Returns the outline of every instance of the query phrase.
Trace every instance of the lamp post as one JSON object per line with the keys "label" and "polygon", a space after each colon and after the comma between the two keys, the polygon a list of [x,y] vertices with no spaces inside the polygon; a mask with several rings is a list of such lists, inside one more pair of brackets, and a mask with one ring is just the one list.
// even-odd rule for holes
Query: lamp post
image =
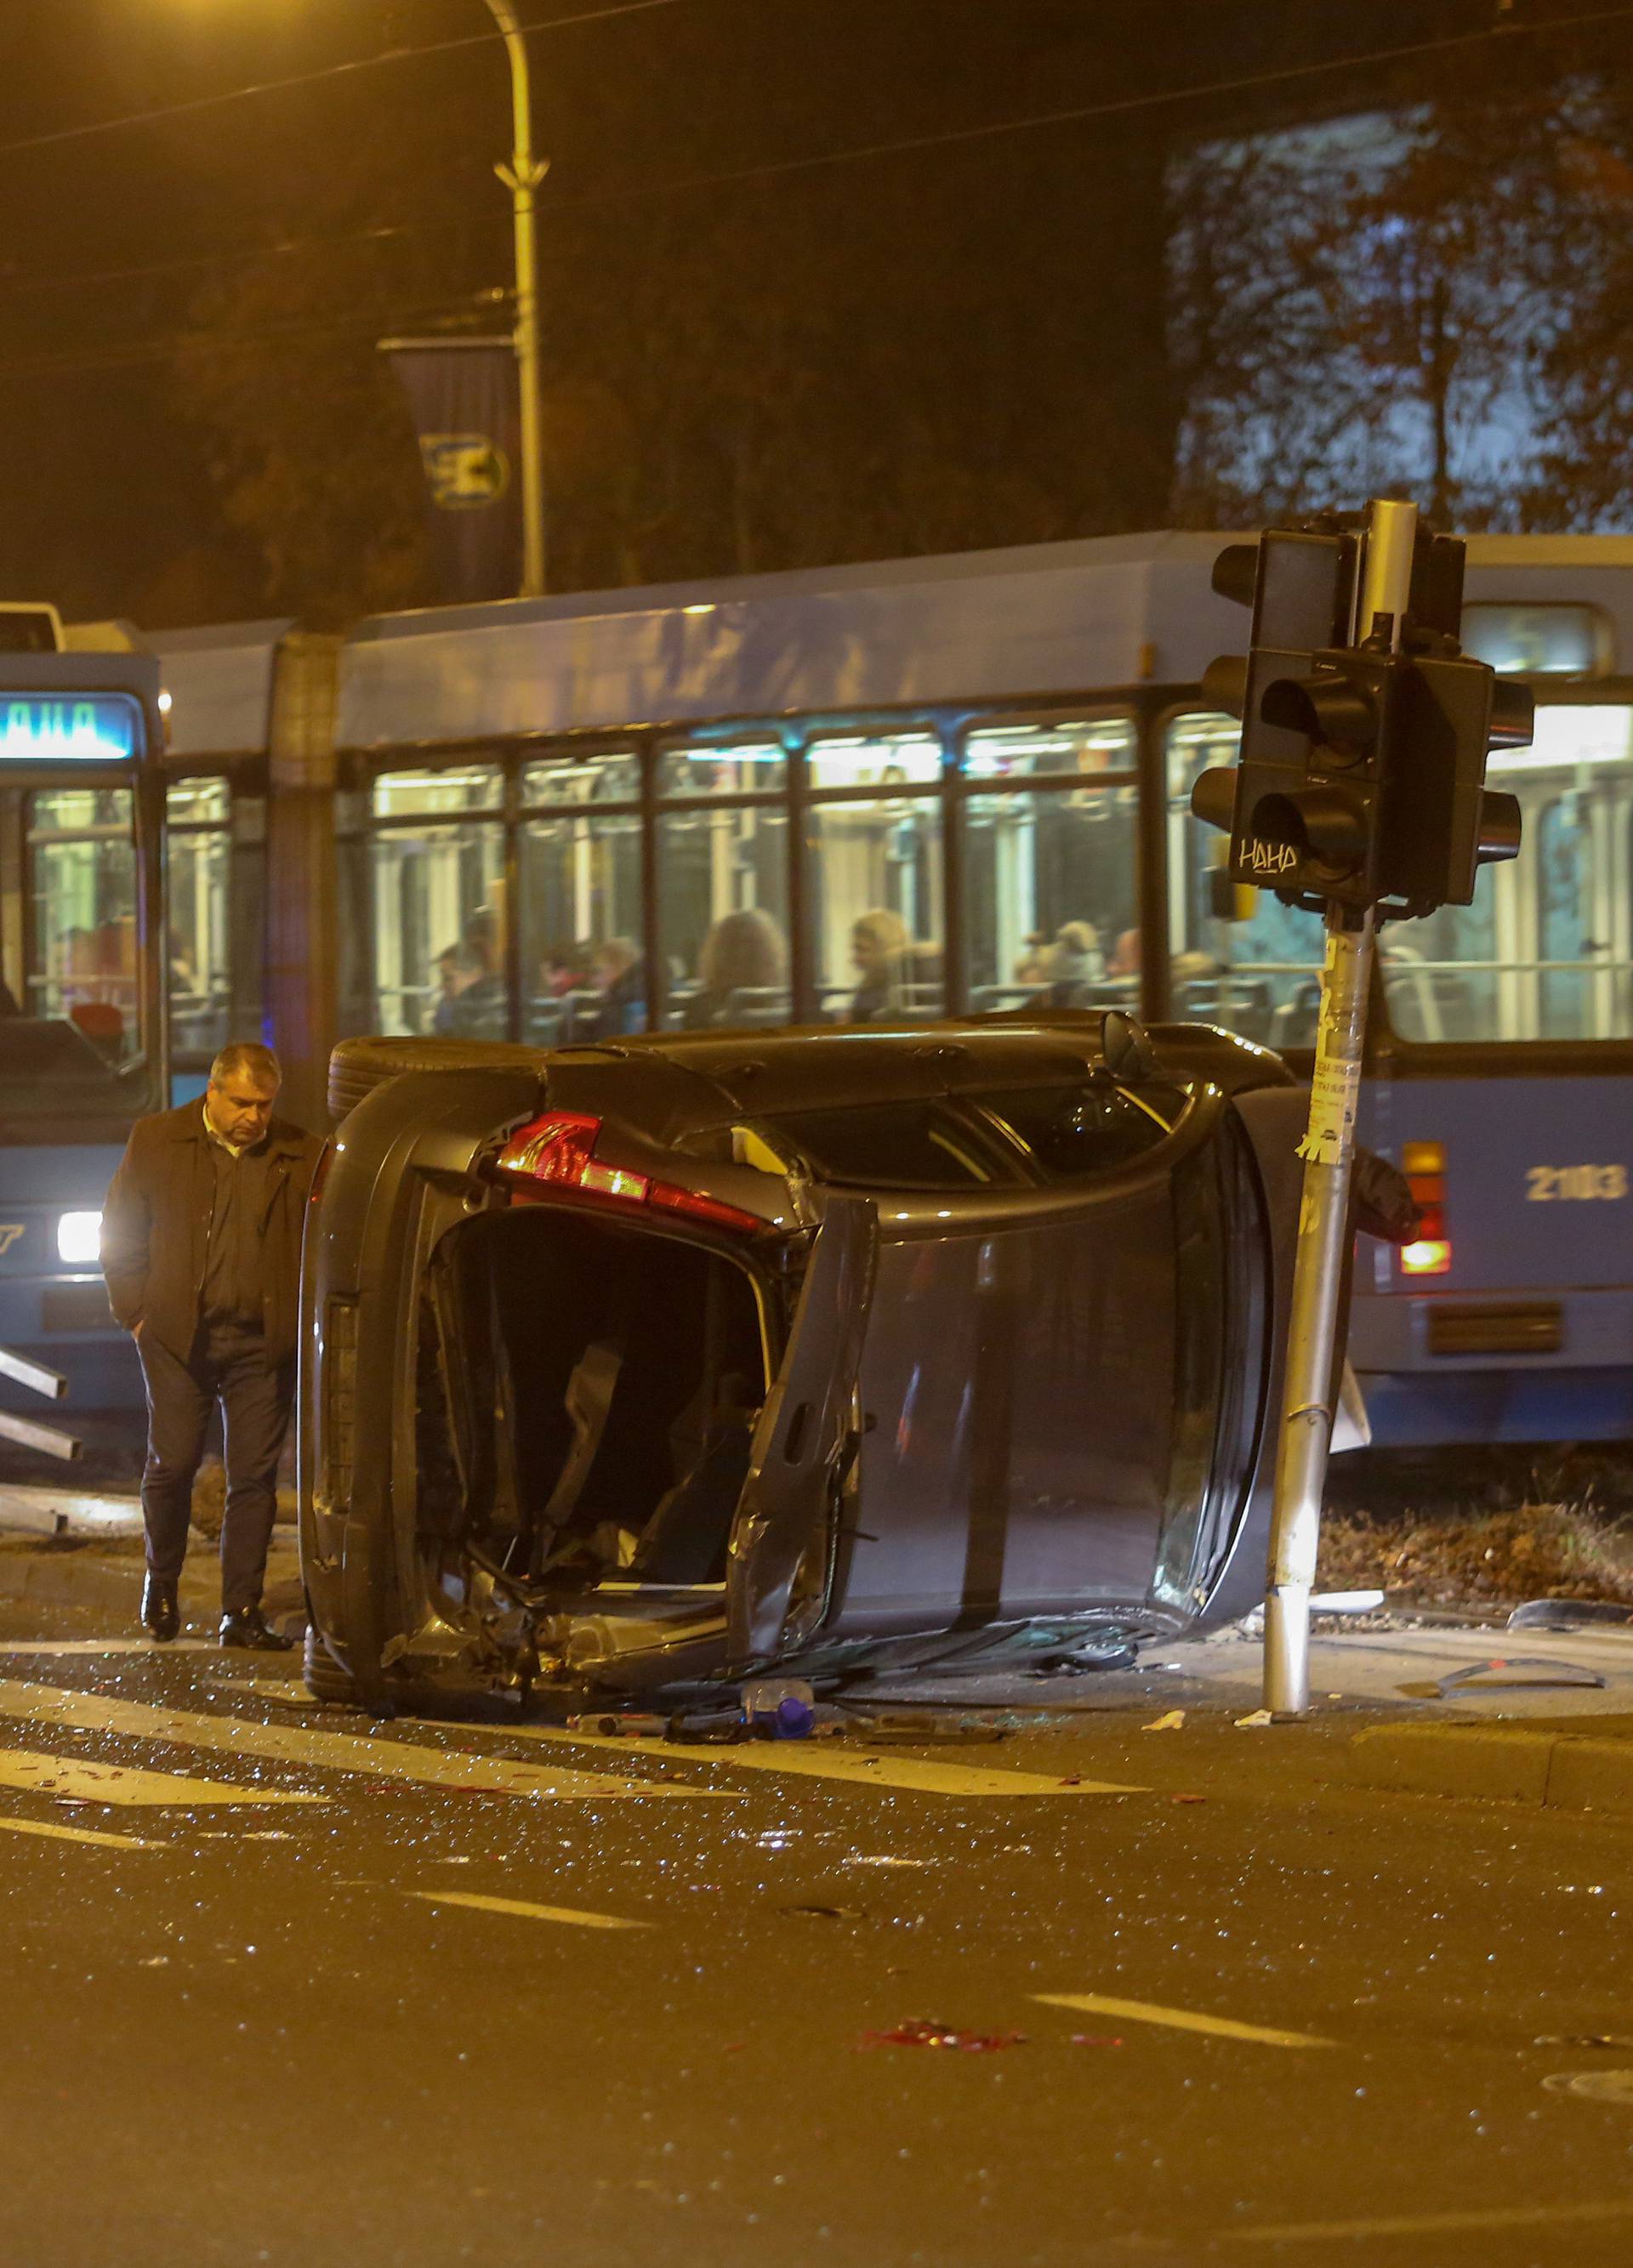
{"label": "lamp post", "polygon": [[514,147],[510,161],[494,169],[513,195],[515,269],[515,350],[519,377],[523,537],[522,597],[538,597],[544,593],[546,569],[536,215],[536,194],[548,170],[548,160],[537,160],[533,153],[529,65],[526,40],[509,0],[486,0],[506,42],[512,76]]}

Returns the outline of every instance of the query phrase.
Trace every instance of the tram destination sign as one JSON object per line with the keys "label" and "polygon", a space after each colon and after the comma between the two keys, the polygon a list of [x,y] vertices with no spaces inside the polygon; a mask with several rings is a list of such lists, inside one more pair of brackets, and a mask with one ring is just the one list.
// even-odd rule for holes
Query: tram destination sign
{"label": "tram destination sign", "polygon": [[142,755],[145,737],[142,704],[131,695],[115,691],[64,694],[48,691],[0,690],[0,764],[128,763]]}

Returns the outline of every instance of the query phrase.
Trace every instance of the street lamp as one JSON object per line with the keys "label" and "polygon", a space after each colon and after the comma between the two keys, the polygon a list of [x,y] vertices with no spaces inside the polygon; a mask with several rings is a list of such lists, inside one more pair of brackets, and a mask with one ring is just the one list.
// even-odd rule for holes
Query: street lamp
{"label": "street lamp", "polygon": [[510,161],[494,168],[513,198],[515,271],[515,350],[519,378],[523,531],[522,597],[542,597],[546,587],[543,448],[540,392],[540,341],[535,217],[536,192],[548,170],[548,160],[537,160],[533,154],[529,66],[526,40],[510,0],[486,0],[506,42],[512,75],[514,147]]}

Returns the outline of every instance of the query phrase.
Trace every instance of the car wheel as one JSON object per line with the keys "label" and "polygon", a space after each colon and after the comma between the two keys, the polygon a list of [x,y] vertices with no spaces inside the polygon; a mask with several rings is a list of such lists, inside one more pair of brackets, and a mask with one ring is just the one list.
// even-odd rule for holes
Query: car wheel
{"label": "car wheel", "polygon": [[329,1061],[328,1096],[330,1114],[337,1122],[375,1088],[404,1073],[484,1069],[537,1069],[543,1051],[515,1042],[478,1041],[462,1037],[431,1035],[403,1038],[367,1036],[343,1040],[333,1049]]}
{"label": "car wheel", "polygon": [[309,1625],[306,1633],[303,1662],[303,1680],[309,1692],[319,1701],[354,1705],[356,1698],[354,1682],[350,1673],[339,1666],[314,1629]]}

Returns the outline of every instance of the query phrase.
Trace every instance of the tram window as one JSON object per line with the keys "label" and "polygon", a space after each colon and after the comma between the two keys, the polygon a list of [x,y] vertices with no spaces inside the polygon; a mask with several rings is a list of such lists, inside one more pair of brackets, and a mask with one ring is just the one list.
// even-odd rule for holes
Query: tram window
{"label": "tram window", "polygon": [[717,746],[688,744],[663,749],[659,757],[658,792],[665,799],[781,792],[787,782],[787,761],[784,748],[777,742],[756,741]]}
{"label": "tram window", "polygon": [[1208,766],[1236,763],[1241,726],[1223,714],[1201,713],[1179,717],[1170,725],[1165,736],[1168,786],[1171,981],[1175,1017],[1218,1025],[1278,1049],[1312,1046],[1319,1008],[1323,935],[1319,916],[1284,907],[1269,891],[1258,891],[1252,917],[1245,922],[1224,919],[1215,909],[1213,874],[1227,838],[1195,821],[1189,806],[1191,785]]}
{"label": "tram window", "polygon": [[231,1036],[232,995],[229,937],[230,792],[226,778],[216,775],[172,781],[166,790],[170,917],[168,964],[173,1045],[178,1057],[212,1057]]}
{"label": "tram window", "polygon": [[668,814],[658,826],[659,895],[666,977],[665,1025],[671,1028],[739,1028],[786,1024],[790,1017],[786,813],[776,806],[730,806]]}
{"label": "tram window", "polygon": [[1385,926],[1379,943],[1391,1020],[1402,1037],[1420,1042],[1591,1039],[1624,1035],[1633,1021],[1633,947],[1628,909],[1633,899],[1630,815],[1633,812],[1633,710],[1625,704],[1563,703],[1540,705],[1532,745],[1492,754],[1487,776],[1521,801],[1522,842],[1518,858],[1481,870],[1472,907],[1445,909],[1425,920]]}
{"label": "tram window", "polygon": [[595,818],[565,814],[526,822],[521,838],[523,1037],[541,1046],[620,1036],[647,1029],[650,988],[642,942],[641,824],[635,814],[598,814]]}
{"label": "tram window", "polygon": [[937,736],[923,732],[905,731],[869,734],[825,735],[812,740],[808,750],[808,777],[811,790],[905,786],[938,783],[943,774],[942,747]]}
{"label": "tram window", "polygon": [[396,827],[378,831],[372,840],[375,1027],[384,1034],[450,1033],[486,1039],[504,1037],[508,1021],[505,983],[503,836],[497,822]]}
{"label": "tram window", "polygon": [[940,1015],[945,1004],[941,798],[906,795],[813,804],[809,814],[807,891],[821,1013],[826,1020],[853,1022],[919,1020]]}
{"label": "tram window", "polygon": [[1018,777],[1133,772],[1137,760],[1135,728],[1131,718],[1114,716],[1097,719],[1019,724],[972,730],[965,739],[962,769],[967,780],[985,785]]}
{"label": "tram window", "polygon": [[137,878],[131,791],[66,789],[38,792],[27,799],[29,963],[21,1005],[32,1016],[70,1020],[110,1061],[128,1058],[140,1050],[140,1012],[137,924]]}
{"label": "tram window", "polygon": [[638,801],[640,792],[640,770],[638,757],[628,752],[597,752],[565,755],[558,758],[527,765],[522,775],[522,799],[527,806],[600,804]]}
{"label": "tram window", "polygon": [[502,776],[498,766],[463,764],[438,769],[380,774],[373,782],[372,808],[374,817],[382,819],[499,809],[502,800]]}
{"label": "tram window", "polygon": [[1069,1006],[1135,998],[1139,980],[1135,791],[1132,786],[972,795],[966,803],[964,833],[965,914],[971,1007],[977,1011],[1012,1008],[1046,993],[1053,1005]]}
{"label": "tram window", "polygon": [[225,776],[191,777],[170,782],[166,789],[166,823],[169,828],[195,825],[227,825],[231,817],[229,784]]}

